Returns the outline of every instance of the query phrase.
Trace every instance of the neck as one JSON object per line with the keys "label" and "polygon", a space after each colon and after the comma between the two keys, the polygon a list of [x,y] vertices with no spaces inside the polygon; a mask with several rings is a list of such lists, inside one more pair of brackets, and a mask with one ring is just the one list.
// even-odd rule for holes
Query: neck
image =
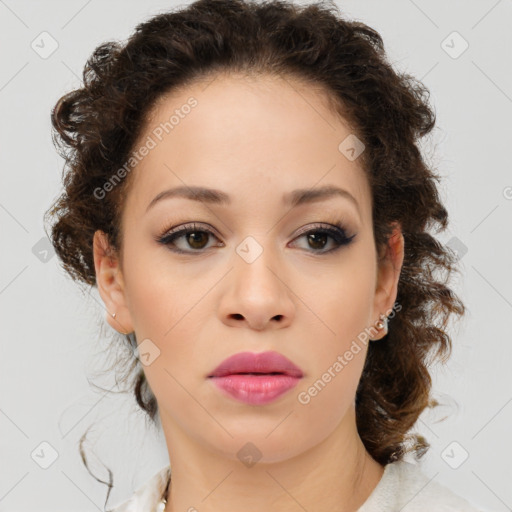
{"label": "neck", "polygon": [[[301,450],[297,448],[306,441],[299,434],[285,446],[282,438],[275,434],[276,444],[268,441],[274,436],[262,435],[260,440],[253,440],[251,445],[247,445],[248,439],[234,439],[225,435],[216,447],[205,446],[192,439],[169,418],[162,414],[161,419],[168,448],[171,467],[171,483],[168,490],[165,512],[188,511],[200,510],[204,512],[233,512],[241,510],[265,510],[269,512],[297,512],[298,506],[306,510],[324,509],[339,512],[356,512],[367,499],[382,477],[384,468],[367,453],[355,426],[355,410],[351,408],[343,420],[332,433],[310,448]],[[243,464],[236,454],[245,444],[247,453],[258,459],[257,451],[250,446],[260,447],[261,458],[254,463]],[[219,450],[218,446],[226,447],[232,444],[232,452]]]}

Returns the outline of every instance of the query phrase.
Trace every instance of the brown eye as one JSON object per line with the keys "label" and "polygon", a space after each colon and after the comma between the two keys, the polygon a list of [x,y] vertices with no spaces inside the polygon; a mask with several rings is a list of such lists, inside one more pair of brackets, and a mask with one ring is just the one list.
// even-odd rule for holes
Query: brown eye
{"label": "brown eye", "polygon": [[[311,229],[301,234],[296,240],[303,238],[307,238],[307,245],[306,250],[313,249],[312,253],[326,254],[334,251],[345,245],[349,244],[355,236],[355,234],[349,237],[346,236],[345,231],[341,225],[337,226],[324,227],[322,224],[315,229]],[[332,248],[326,250],[325,247],[329,244],[329,240],[331,240]]]}
{"label": "brown eye", "polygon": [[177,230],[169,232],[161,237],[157,239],[158,242],[169,247],[172,250],[179,253],[185,253],[204,252],[205,248],[207,248],[208,241],[211,236],[217,238],[211,230],[203,229],[194,223],[193,225],[187,225]]}
{"label": "brown eye", "polygon": [[208,234],[204,231],[191,231],[186,234],[186,239],[190,246],[196,249],[200,249],[204,248],[204,244],[208,239]]}
{"label": "brown eye", "polygon": [[308,239],[308,242],[313,242],[309,244],[311,245],[310,246],[315,249],[323,249],[327,243],[330,236],[324,233],[320,233],[320,235],[313,233],[311,233],[307,235]]}

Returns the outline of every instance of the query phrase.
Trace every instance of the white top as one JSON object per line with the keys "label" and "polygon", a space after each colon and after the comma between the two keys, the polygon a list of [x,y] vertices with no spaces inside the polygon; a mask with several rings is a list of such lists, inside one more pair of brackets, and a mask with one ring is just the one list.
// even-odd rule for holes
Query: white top
{"label": "white top", "polygon": [[[443,485],[427,477],[418,465],[404,461],[396,461],[386,465],[381,479],[370,495],[357,512],[433,512],[484,512],[474,507],[466,500]],[[135,491],[129,499],[116,507],[110,512],[162,512],[164,506],[161,502],[170,474],[170,465],[162,469]]]}

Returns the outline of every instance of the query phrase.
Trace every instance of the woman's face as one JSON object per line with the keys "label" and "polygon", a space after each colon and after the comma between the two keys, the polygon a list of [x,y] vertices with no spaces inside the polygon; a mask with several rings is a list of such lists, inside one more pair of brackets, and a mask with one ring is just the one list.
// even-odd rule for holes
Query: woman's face
{"label": "woman's face", "polygon": [[[205,81],[161,99],[136,147],[142,157],[134,169],[122,220],[124,242],[121,260],[107,265],[100,231],[95,238],[95,258],[99,290],[108,310],[117,314],[108,320],[119,331],[135,331],[146,377],[158,403],[164,431],[192,439],[203,447],[234,460],[243,444],[251,440],[267,462],[287,459],[316,445],[340,427],[347,436],[357,436],[353,413],[355,394],[367,351],[368,328],[393,307],[402,254],[400,244],[387,263],[378,268],[372,229],[371,191],[357,157],[360,150],[349,128],[326,106],[320,93],[291,80],[218,76],[208,85]],[[266,404],[248,404],[220,390],[208,376],[226,357],[243,352],[279,351],[304,372],[293,388]],[[169,192],[176,188],[190,192],[196,187],[217,191],[197,195],[198,200]],[[188,226],[193,233],[164,238],[168,233]],[[319,193],[327,187],[340,192]],[[373,331],[371,337],[378,338],[385,333]]]}

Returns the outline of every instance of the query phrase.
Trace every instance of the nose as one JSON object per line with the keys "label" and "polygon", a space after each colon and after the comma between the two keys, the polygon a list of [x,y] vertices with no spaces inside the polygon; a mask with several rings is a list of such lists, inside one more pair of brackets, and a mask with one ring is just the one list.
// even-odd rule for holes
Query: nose
{"label": "nose", "polygon": [[295,305],[292,299],[293,294],[280,265],[270,251],[264,250],[256,260],[249,262],[236,255],[234,261],[234,268],[229,273],[225,282],[218,312],[223,322],[230,326],[245,326],[258,331],[284,328],[292,322],[295,311]]}

